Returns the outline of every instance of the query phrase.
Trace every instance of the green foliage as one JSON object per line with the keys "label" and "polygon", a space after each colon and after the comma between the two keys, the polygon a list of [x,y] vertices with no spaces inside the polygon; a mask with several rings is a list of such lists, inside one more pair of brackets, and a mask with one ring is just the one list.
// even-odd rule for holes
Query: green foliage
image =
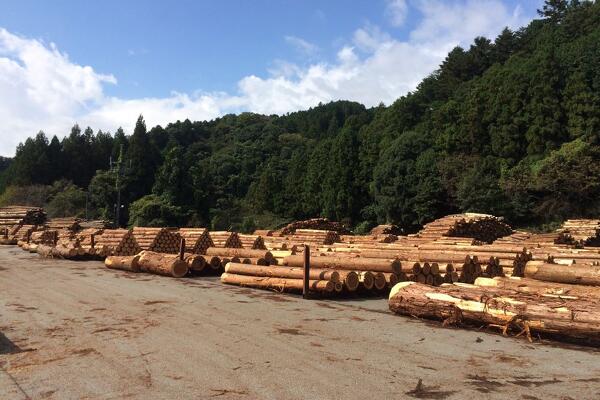
{"label": "green foliage", "polygon": [[86,197],[86,192],[72,183],[64,181],[56,181],[52,186],[51,190],[54,193],[46,205],[46,210],[49,217],[66,217],[70,216],[81,217],[85,217]]}
{"label": "green foliage", "polygon": [[172,205],[167,198],[152,194],[143,197],[135,201],[131,205],[130,209],[129,226],[135,226],[158,227],[171,226],[182,226],[186,216],[185,212],[179,207]]}
{"label": "green foliage", "polygon": [[6,188],[2,194],[0,194],[0,206],[17,205],[27,205],[40,207],[44,205],[50,196],[51,192],[51,187],[46,185],[39,185],[17,186],[11,185]]}

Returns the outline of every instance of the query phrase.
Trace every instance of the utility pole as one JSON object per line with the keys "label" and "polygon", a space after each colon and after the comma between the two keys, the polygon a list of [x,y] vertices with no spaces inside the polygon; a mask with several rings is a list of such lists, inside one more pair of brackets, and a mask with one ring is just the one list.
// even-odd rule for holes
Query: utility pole
{"label": "utility pole", "polygon": [[117,193],[117,198],[115,206],[115,227],[119,228],[120,224],[120,220],[121,198],[121,190],[120,185],[121,177],[125,174],[125,170],[123,156],[123,146],[121,143],[120,150],[118,159],[115,163],[110,159],[111,168],[116,172],[115,189]]}

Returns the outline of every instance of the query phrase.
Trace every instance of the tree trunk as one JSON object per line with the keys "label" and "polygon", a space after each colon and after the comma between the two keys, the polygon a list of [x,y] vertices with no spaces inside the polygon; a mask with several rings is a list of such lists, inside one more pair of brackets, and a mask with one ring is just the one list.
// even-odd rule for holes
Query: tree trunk
{"label": "tree trunk", "polygon": [[596,342],[600,341],[600,322],[599,299],[578,299],[574,300],[540,296],[536,294],[520,293],[516,291],[496,288],[483,288],[472,285],[446,285],[439,287],[432,287],[412,282],[403,282],[396,285],[390,293],[389,306],[393,312],[404,315],[441,320],[445,323],[487,324],[496,327],[503,327],[505,332],[513,328],[523,333],[536,332],[562,336],[567,338],[584,339]]}
{"label": "tree trunk", "polygon": [[[246,264],[228,263],[225,267],[225,273],[263,277],[287,278],[298,279],[303,279],[304,273],[303,268],[299,268],[278,266],[263,266]],[[340,275],[337,271],[333,270],[314,269],[310,268],[309,280],[328,280],[334,282],[340,282]]]}
{"label": "tree trunk", "polygon": [[563,283],[596,286],[600,286],[600,266],[587,265],[583,264],[564,265],[558,264],[549,264],[547,263],[539,264],[535,262],[530,262],[526,265],[524,273],[525,277],[542,281]]}
{"label": "tree trunk", "polygon": [[149,251],[144,251],[140,253],[140,257],[138,263],[142,272],[146,272],[178,278],[185,276],[188,272],[188,264],[184,261],[179,259],[179,257],[171,254],[157,253]]}
{"label": "tree trunk", "polygon": [[[274,289],[282,291],[302,291],[303,287],[303,280],[301,279],[278,278],[266,277],[258,277],[232,274],[228,273],[223,273],[221,276],[221,282],[231,284],[266,289]],[[316,292],[330,293],[335,289],[335,285],[332,281],[314,280],[309,281],[310,290]]]}
{"label": "tree trunk", "polygon": [[[355,257],[316,256],[312,256],[310,260],[311,267],[322,268],[328,268],[346,270],[386,272],[391,272],[398,273],[401,269],[401,264],[399,260],[374,259]],[[304,257],[301,255],[292,255],[284,258],[284,264],[295,267],[302,267],[304,262]]]}
{"label": "tree trunk", "polygon": [[134,256],[110,256],[105,259],[105,265],[107,268],[127,271],[134,272],[140,272],[140,268],[139,263],[140,255],[136,255]]}

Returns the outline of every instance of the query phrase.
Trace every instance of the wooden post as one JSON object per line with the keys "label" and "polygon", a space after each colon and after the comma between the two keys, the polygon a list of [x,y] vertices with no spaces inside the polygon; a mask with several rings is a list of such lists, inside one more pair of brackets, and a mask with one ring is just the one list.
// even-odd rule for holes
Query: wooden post
{"label": "wooden post", "polygon": [[56,247],[58,240],[58,231],[55,230],[54,233],[53,237],[53,241],[54,247]]}
{"label": "wooden post", "polygon": [[182,260],[184,259],[185,247],[185,238],[181,238],[180,242],[179,255],[179,259]]}
{"label": "wooden post", "polygon": [[91,248],[95,248],[95,234],[91,234]]}
{"label": "wooden post", "polygon": [[303,283],[303,298],[308,300],[309,296],[309,287],[310,265],[310,247],[309,245],[305,245],[304,250],[304,262],[303,266],[304,270]]}

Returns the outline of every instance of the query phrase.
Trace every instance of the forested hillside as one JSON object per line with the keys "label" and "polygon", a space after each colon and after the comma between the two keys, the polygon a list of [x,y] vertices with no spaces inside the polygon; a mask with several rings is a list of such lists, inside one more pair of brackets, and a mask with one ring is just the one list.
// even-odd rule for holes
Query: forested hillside
{"label": "forested hillside", "polygon": [[[572,217],[600,216],[600,3],[548,1],[538,20],[514,33],[507,28],[494,40],[478,37],[468,49],[454,48],[437,70],[421,82],[417,89],[389,105],[368,109],[358,103],[339,101],[282,116],[252,114],[228,115],[212,121],[183,121],[147,129],[141,116],[130,135],[120,130],[113,134],[74,127],[65,139],[49,138],[42,132],[19,146],[15,157],[0,175],[0,203],[46,204],[51,215],[84,214],[112,219],[115,214],[117,167],[110,168],[109,160],[122,160],[121,194],[124,206],[120,223],[144,225],[205,225],[215,229],[235,228],[241,230],[277,225],[291,219],[325,216],[365,230],[376,223],[393,222],[410,229],[442,215],[462,211],[484,212],[504,216],[515,225],[541,225]],[[6,160],[0,160],[0,172],[5,168]]]}

